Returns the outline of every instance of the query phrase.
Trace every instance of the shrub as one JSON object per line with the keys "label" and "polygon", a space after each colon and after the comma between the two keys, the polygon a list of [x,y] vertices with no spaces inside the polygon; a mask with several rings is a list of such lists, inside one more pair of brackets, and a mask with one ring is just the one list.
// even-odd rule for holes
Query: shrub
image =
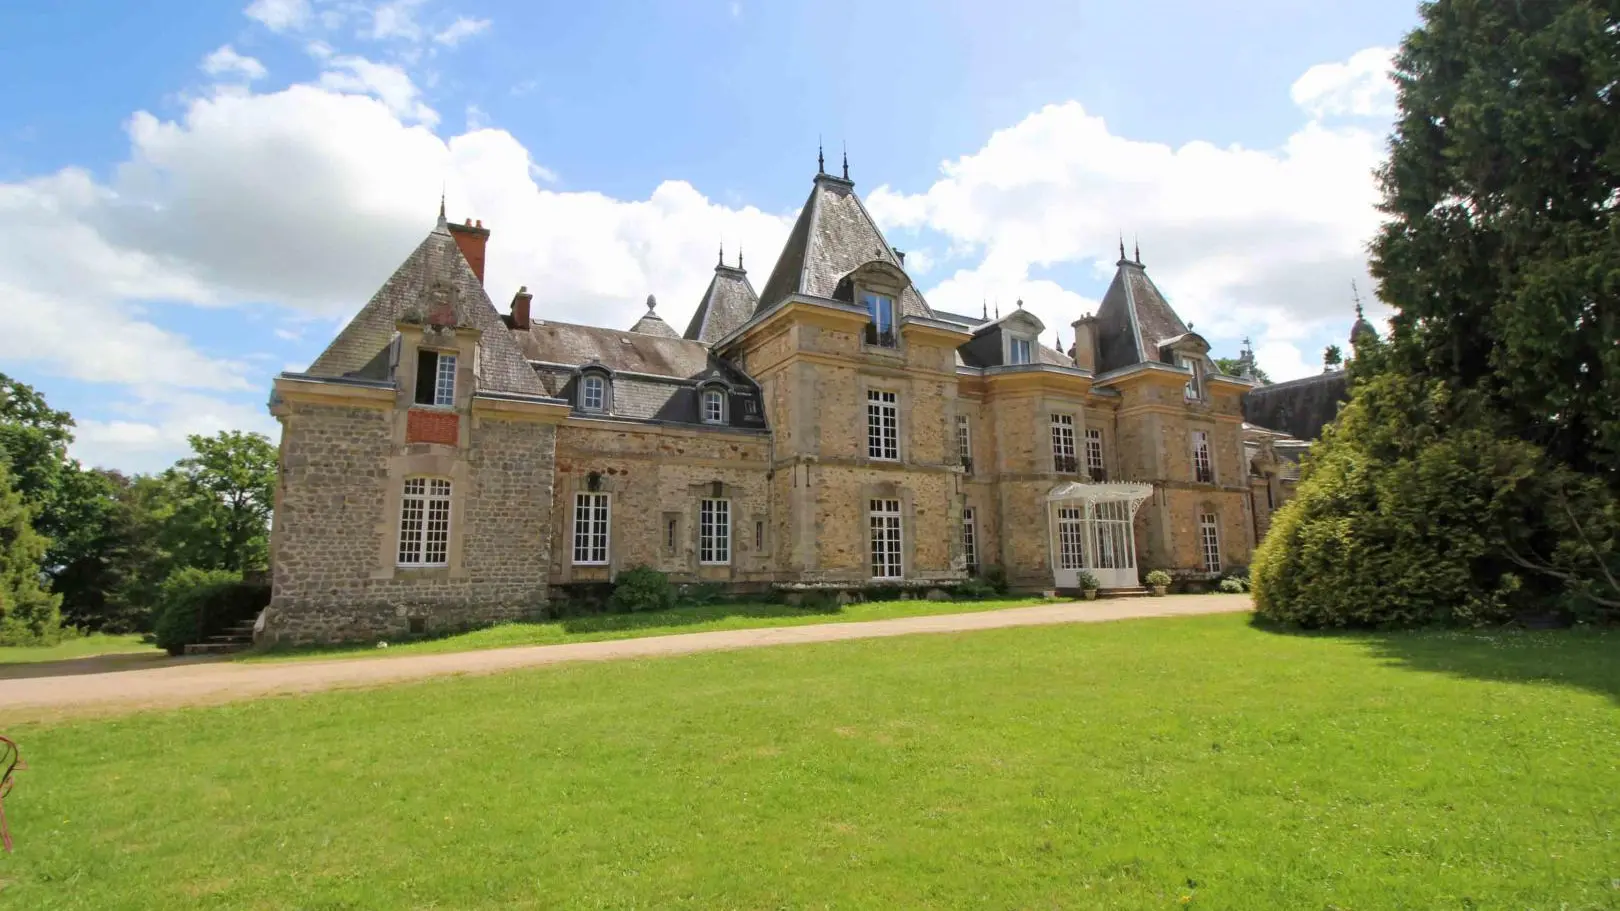
{"label": "shrub", "polygon": [[1227,577],[1220,580],[1218,588],[1220,592],[1229,594],[1246,593],[1249,587],[1240,579],[1231,577]]}
{"label": "shrub", "polygon": [[1006,594],[1008,590],[1008,583],[1004,568],[1000,566],[992,566],[984,570],[982,577],[987,584],[991,586],[994,592],[999,595]]}
{"label": "shrub", "polygon": [[952,593],[956,600],[972,601],[993,599],[1000,594],[995,587],[981,577],[971,577],[955,587]]}
{"label": "shrub", "polygon": [[1090,591],[1100,589],[1100,583],[1095,575],[1085,570],[1081,570],[1077,576],[1077,584],[1080,589]]}
{"label": "shrub", "polygon": [[675,606],[677,592],[665,573],[643,566],[638,566],[619,574],[610,601],[610,606],[615,612],[628,613],[668,610]]}
{"label": "shrub", "polygon": [[678,590],[678,603],[684,606],[701,606],[724,602],[728,597],[725,586],[720,583],[694,583],[680,586]]}
{"label": "shrub", "polygon": [[172,572],[164,581],[159,590],[159,608],[154,626],[155,642],[172,654],[181,654],[187,644],[203,642],[229,628],[252,619],[270,602],[270,586],[263,581],[246,582],[233,572],[186,567]]}
{"label": "shrub", "polygon": [[1147,573],[1144,578],[1146,584],[1150,586],[1167,586],[1171,584],[1172,580],[1171,576],[1165,571],[1161,569],[1156,569]]}

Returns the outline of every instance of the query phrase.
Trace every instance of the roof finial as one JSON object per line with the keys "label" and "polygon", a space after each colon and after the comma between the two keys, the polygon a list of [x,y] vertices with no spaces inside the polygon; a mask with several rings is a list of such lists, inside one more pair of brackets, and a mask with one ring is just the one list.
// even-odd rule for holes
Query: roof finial
{"label": "roof finial", "polygon": [[1121,231],[1119,238],[1119,252],[1121,261],[1125,261],[1126,259],[1123,243],[1123,235]]}
{"label": "roof finial", "polygon": [[995,318],[999,320],[999,299],[995,307]]}
{"label": "roof finial", "polygon": [[743,270],[743,250],[739,244],[738,253],[738,270]]}
{"label": "roof finial", "polygon": [[1134,253],[1134,260],[1137,265],[1141,265],[1139,239],[1133,235]]}
{"label": "roof finial", "polygon": [[441,227],[447,225],[446,204],[446,190],[442,181],[441,186],[441,197],[438,215],[438,222]]}
{"label": "roof finial", "polygon": [[1021,298],[1016,299],[1016,305],[1019,310],[1023,309],[1024,304]]}
{"label": "roof finial", "polygon": [[844,180],[849,180],[849,170],[847,152],[847,141],[843,143],[842,168],[842,176]]}
{"label": "roof finial", "polygon": [[723,267],[724,265],[723,240],[719,245],[719,254],[718,261],[717,265]]}
{"label": "roof finial", "polygon": [[989,318],[988,305],[987,300],[981,298],[981,317],[987,321]]}
{"label": "roof finial", "polygon": [[825,174],[824,159],[824,150],[822,142],[818,135],[818,174]]}
{"label": "roof finial", "polygon": [[1363,307],[1355,279],[1352,279],[1351,282],[1356,315],[1359,321],[1364,316]]}
{"label": "roof finial", "polygon": [[646,305],[648,309],[649,313],[651,313],[655,310],[657,303],[655,296],[653,294],[649,294],[646,300]]}

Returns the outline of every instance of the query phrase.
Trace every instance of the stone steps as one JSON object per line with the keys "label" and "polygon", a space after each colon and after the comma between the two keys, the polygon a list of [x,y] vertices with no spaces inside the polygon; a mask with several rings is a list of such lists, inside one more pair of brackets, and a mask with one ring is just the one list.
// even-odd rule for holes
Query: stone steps
{"label": "stone steps", "polygon": [[186,644],[184,651],[185,655],[204,654],[227,654],[246,650],[252,648],[253,642],[254,621],[245,621],[207,638],[205,642]]}

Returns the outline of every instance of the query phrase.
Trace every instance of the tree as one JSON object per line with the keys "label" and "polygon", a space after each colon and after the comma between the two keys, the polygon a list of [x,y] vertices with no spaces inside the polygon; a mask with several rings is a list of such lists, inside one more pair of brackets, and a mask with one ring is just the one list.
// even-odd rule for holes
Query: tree
{"label": "tree", "polygon": [[110,491],[106,509],[97,517],[98,521],[85,532],[86,544],[73,559],[54,570],[51,588],[61,594],[64,621],[79,627],[116,632],[140,631],[148,628],[160,585],[175,562],[170,549],[174,538],[183,536],[181,529],[169,527],[177,505],[172,485],[157,477],[143,476],[127,477],[116,471],[96,470],[84,472]]}
{"label": "tree", "polygon": [[[1233,376],[1241,376],[1245,364],[1238,358],[1214,358],[1217,369],[1223,374]],[[1253,378],[1263,385],[1269,385],[1271,381],[1265,371],[1257,366],[1253,366],[1252,371]]]}
{"label": "tree", "polygon": [[1338,345],[1334,344],[1325,347],[1323,357],[1324,369],[1331,370],[1343,365],[1343,360],[1342,351]]}
{"label": "tree", "polygon": [[186,537],[176,542],[180,564],[239,572],[265,567],[267,558],[268,528],[273,503],[277,460],[277,450],[264,435],[225,430],[212,437],[193,435],[188,438],[194,454],[176,464],[170,479],[179,483],[183,498],[174,515]]}
{"label": "tree", "polygon": [[1620,26],[1613,2],[1592,0],[1442,0],[1422,6],[1422,24],[1404,43],[1394,62],[1400,112],[1381,180],[1386,221],[1373,245],[1372,269],[1383,299],[1396,308],[1392,342],[1399,369],[1484,393],[1514,436],[1546,447],[1554,459],[1584,473],[1606,472],[1611,489],[1620,490],[1620,292]]}
{"label": "tree", "polygon": [[44,591],[40,565],[45,552],[45,539],[33,529],[34,510],[15,485],[6,459],[0,459],[0,644],[48,644],[61,635],[59,597]]}

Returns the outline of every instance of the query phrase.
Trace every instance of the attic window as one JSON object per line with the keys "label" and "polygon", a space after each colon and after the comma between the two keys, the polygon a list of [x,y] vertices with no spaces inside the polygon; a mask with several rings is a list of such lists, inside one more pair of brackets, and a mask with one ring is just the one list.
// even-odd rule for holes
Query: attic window
{"label": "attic window", "polygon": [[581,378],[579,398],[579,405],[582,410],[594,412],[603,412],[607,410],[608,392],[608,385],[605,377],[595,374],[589,374]]}
{"label": "attic window", "polygon": [[418,360],[414,400],[416,404],[444,407],[454,406],[457,355],[451,353],[422,348],[418,353]]}
{"label": "attic window", "polygon": [[701,418],[703,423],[712,424],[719,424],[725,421],[725,395],[722,390],[710,388],[701,391]]}
{"label": "attic window", "polygon": [[1202,359],[1182,357],[1179,365],[1190,370],[1192,375],[1185,386],[1185,397],[1187,401],[1201,401],[1204,397],[1204,374]]}
{"label": "attic window", "polygon": [[1033,342],[1030,338],[1010,337],[1009,343],[1008,364],[1033,364]]}
{"label": "attic window", "polygon": [[863,302],[868,312],[871,321],[867,328],[866,344],[884,347],[897,347],[898,340],[895,330],[894,299],[887,295],[868,293],[863,296]]}

